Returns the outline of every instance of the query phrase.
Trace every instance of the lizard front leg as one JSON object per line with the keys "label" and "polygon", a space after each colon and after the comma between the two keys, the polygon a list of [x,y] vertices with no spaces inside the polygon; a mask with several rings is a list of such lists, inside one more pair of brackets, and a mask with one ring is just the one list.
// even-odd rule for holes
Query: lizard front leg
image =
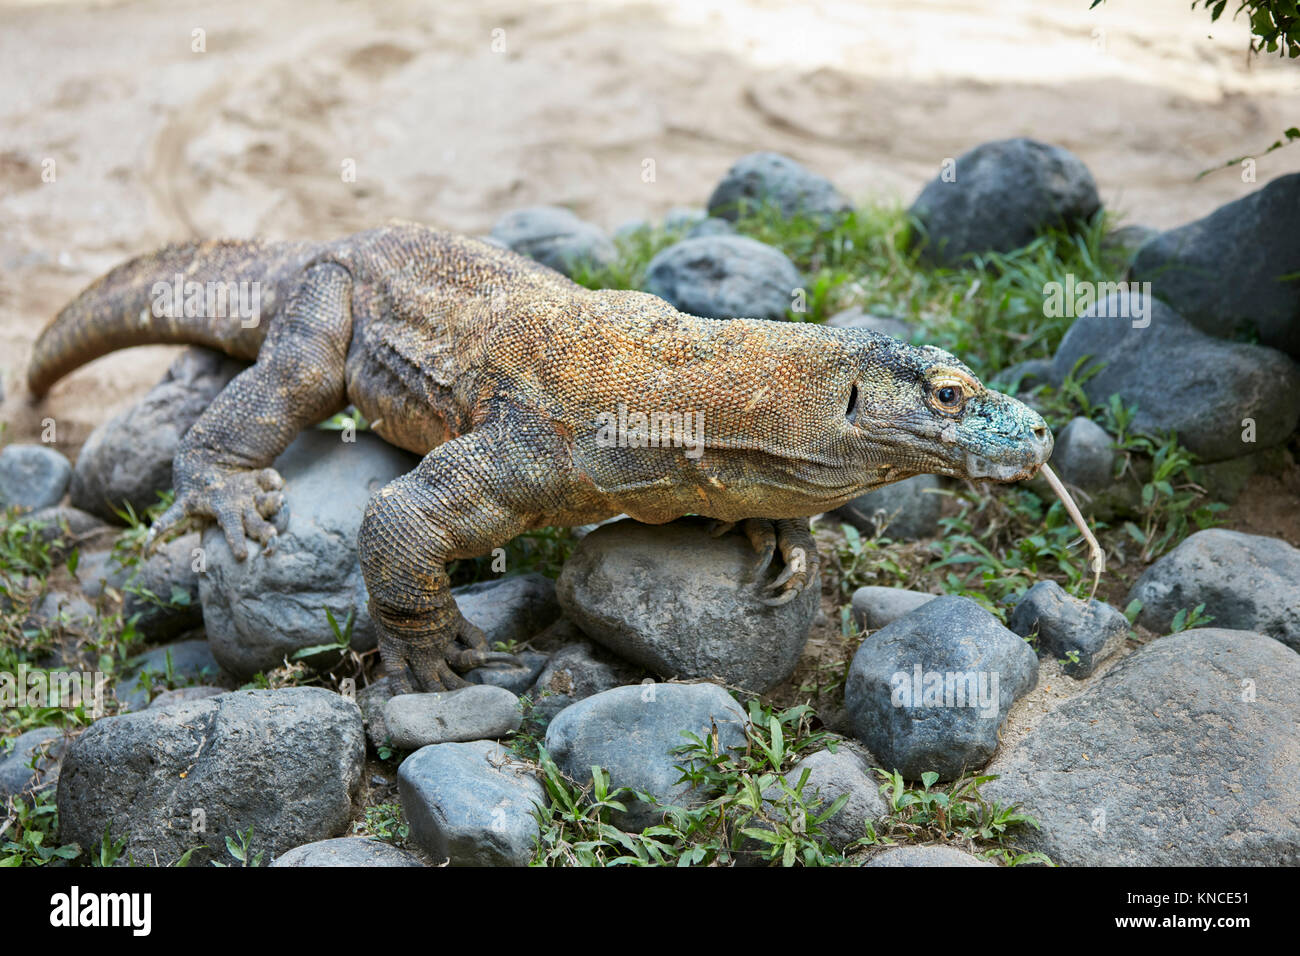
{"label": "lizard front leg", "polygon": [[451,593],[445,564],[452,560],[485,554],[561,510],[557,489],[566,459],[557,452],[555,432],[529,426],[522,415],[513,414],[436,448],[412,472],[388,484],[370,500],[359,532],[358,547],[373,620],[378,623],[380,652],[395,693],[447,690],[466,685],[459,672],[511,657],[490,652],[482,632],[463,617]]}
{"label": "lizard front leg", "polygon": [[247,557],[246,535],[266,545],[277,532],[269,520],[282,504],[281,478],[270,466],[302,428],[316,423],[344,406],[345,399],[344,364],[351,333],[351,280],[346,270],[335,264],[321,264],[308,270],[289,296],[283,313],[274,319],[255,363],[230,382],[181,440],[174,461],[175,503],[157,520],[150,532],[150,543],[186,516],[199,516],[217,520],[236,559]]}

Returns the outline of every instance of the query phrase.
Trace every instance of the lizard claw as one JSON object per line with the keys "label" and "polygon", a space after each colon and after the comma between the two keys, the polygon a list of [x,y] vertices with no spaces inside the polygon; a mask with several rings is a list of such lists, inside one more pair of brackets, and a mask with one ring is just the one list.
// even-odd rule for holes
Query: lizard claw
{"label": "lizard claw", "polygon": [[751,567],[751,579],[757,580],[766,572],[774,557],[777,545],[777,533],[773,522],[766,519],[745,519],[742,528],[759,557]]}
{"label": "lizard claw", "polygon": [[779,548],[785,567],[775,579],[764,587],[765,591],[777,593],[760,597],[762,603],[771,607],[780,607],[793,600],[803,592],[809,583],[816,580],[820,561],[820,557],[810,531],[806,523],[789,519],[781,519],[774,522],[764,521],[773,540],[775,548]]}
{"label": "lizard claw", "polygon": [[247,538],[252,538],[269,551],[278,531],[269,520],[283,506],[284,497],[280,490],[284,481],[273,468],[251,470],[208,471],[191,481],[168,510],[155,523],[147,539],[147,546],[151,548],[161,535],[185,517],[201,516],[216,520],[235,559],[242,561],[248,556]]}

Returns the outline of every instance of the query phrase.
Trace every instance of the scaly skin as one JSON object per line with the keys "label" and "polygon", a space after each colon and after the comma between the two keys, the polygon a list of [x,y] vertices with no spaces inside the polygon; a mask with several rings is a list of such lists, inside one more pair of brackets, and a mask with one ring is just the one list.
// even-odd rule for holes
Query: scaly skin
{"label": "scaly skin", "polygon": [[[784,322],[704,319],[682,314],[657,297],[637,292],[586,290],[547,268],[492,245],[410,224],[396,224],[326,244],[208,242],[168,248],[118,267],[75,300],[39,338],[28,376],[34,396],[78,365],[125,345],[170,341],[204,345],[257,361],[222,392],[182,441],[175,459],[176,504],[155,524],[155,535],[188,515],[216,519],[238,558],[247,555],[246,537],[269,543],[282,480],[269,466],[298,432],[353,403],[384,439],[424,456],[418,468],[381,489],[369,503],[357,542],[384,663],[398,692],[462,687],[460,672],[501,658],[461,615],[450,592],[446,562],[487,553],[527,529],[591,523],[622,513],[653,524],[695,513],[742,526],[766,567],[778,551],[787,567],[768,588],[768,603],[784,603],[815,579],[818,559],[805,519],[880,486],[925,472],[979,480],[1015,481],[1033,475],[1051,454],[1052,438],[1040,416],[1013,398],[988,390],[954,356],[933,347],[912,347],[877,333]],[[244,329],[237,319],[155,317],[152,287],[179,272],[192,281],[262,282],[263,316],[257,328]],[[655,448],[606,426],[620,411],[692,415],[701,443],[689,426]]]}

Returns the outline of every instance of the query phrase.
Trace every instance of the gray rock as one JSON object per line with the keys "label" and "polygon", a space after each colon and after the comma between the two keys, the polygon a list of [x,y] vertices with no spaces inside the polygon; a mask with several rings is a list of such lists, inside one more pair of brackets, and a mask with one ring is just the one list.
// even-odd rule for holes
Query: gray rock
{"label": "gray rock", "polygon": [[1059,705],[989,769],[1002,777],[982,788],[987,799],[1020,803],[1042,826],[1017,835],[1019,845],[1046,853],[1057,864],[1088,866],[1294,866],[1300,863],[1300,762],[1294,729],[1300,724],[1300,656],[1262,634],[1216,629],[1189,630],[1142,646],[1081,694]]}
{"label": "gray rock", "polygon": [[704,521],[687,520],[654,526],[628,521],[602,527],[581,539],[561,572],[556,591],[566,615],[589,636],[622,657],[664,677],[716,678],[727,684],[763,692],[792,675],[818,609],[820,592],[817,582],[811,582],[797,598],[778,608],[762,605],[760,586],[750,579],[756,557],[746,537],[736,532],[713,539]]}
{"label": "gray rock", "polygon": [[665,229],[671,231],[681,231],[688,230],[704,221],[708,216],[706,211],[698,208],[677,206],[670,209],[664,216],[663,224]]}
{"label": "gray rock", "polygon": [[956,848],[942,845],[932,846],[900,846],[885,851],[874,857],[865,865],[869,867],[987,867],[995,865]]}
{"label": "gray rock", "polygon": [[526,640],[543,630],[559,618],[561,612],[555,593],[555,581],[536,572],[474,583],[453,589],[453,594],[463,615],[482,630],[490,643],[506,643]]}
{"label": "gray rock", "polygon": [[618,256],[614,245],[598,226],[583,220],[567,209],[550,206],[536,206],[513,211],[500,218],[492,228],[491,235],[514,251],[527,256],[566,275],[570,275],[582,264],[605,266]]}
{"label": "gray rock", "polygon": [[404,694],[391,697],[384,706],[383,719],[392,745],[401,749],[413,750],[427,745],[501,738],[517,730],[522,720],[518,697],[503,688],[487,685],[471,685],[460,689],[445,692]]}
{"label": "gray rock", "polygon": [[894,587],[864,586],[855,590],[851,600],[853,615],[860,628],[867,630],[878,630],[934,599],[936,595]]}
{"label": "gray rock", "polygon": [[[1114,393],[1138,408],[1131,428],[1145,432],[1176,430],[1181,443],[1203,460],[1213,462],[1237,457],[1287,441],[1300,419],[1300,366],[1281,353],[1261,346],[1229,342],[1203,334],[1162,302],[1135,292],[1109,295],[1073,323],[1061,342],[1053,361],[1053,381],[1060,383],[1081,358],[1092,357],[1082,367],[1105,366],[1081,386],[1091,402],[1102,404]],[[1243,442],[1244,418],[1256,422],[1255,442]]]}
{"label": "gray rock", "polygon": [[638,683],[644,674],[643,670],[630,664],[603,648],[585,641],[581,641],[562,648],[553,654],[530,689],[529,694],[533,702],[529,718],[544,727],[554,716],[574,702],[615,687]]}
{"label": "gray rock", "polygon": [[271,867],[420,867],[424,865],[416,855],[378,839],[359,837],[342,837],[315,842],[297,847],[282,854],[271,863]]}
{"label": "gray rock", "polygon": [[139,614],[135,629],[146,639],[152,641],[168,640],[203,624],[198,565],[203,560],[200,532],[192,532],[165,543],[138,564],[124,568],[110,564],[106,583],[123,594],[123,615],[126,619]]}
{"label": "gray rock", "polygon": [[896,770],[913,781],[929,770],[940,774],[941,779],[956,779],[963,771],[981,768],[992,756],[998,744],[998,731],[1014,701],[1036,686],[1038,661],[1030,646],[972,600],[945,595],[930,601],[865,639],[852,660],[844,697],[856,737],[881,761],[882,768]]}
{"label": "gray rock", "polygon": [[1050,463],[1064,481],[1089,493],[1096,493],[1106,489],[1114,482],[1115,442],[1105,429],[1090,419],[1076,416],[1062,429],[1056,439]]}
{"label": "gray rock", "polygon": [[362,714],[368,742],[371,748],[377,751],[382,747],[391,746],[384,716],[385,705],[393,696],[389,680],[386,676],[356,691],[356,701]]}
{"label": "gray rock", "polygon": [[64,626],[92,631],[98,616],[95,607],[80,596],[52,590],[47,592],[32,610],[31,616],[34,622],[53,628]]}
{"label": "gray rock", "polygon": [[822,801],[815,813],[821,813],[844,793],[850,797],[840,811],[821,824],[822,831],[835,850],[841,850],[865,835],[866,820],[874,821],[888,814],[888,808],[879,791],[879,781],[865,758],[842,741],[833,754],[830,750],[817,751],[801,759],[783,776],[788,786],[795,787],[806,768],[810,773],[803,790],[805,806],[811,806],[815,799]]}
{"label": "gray rock", "polygon": [[1013,365],[993,376],[991,384],[1003,385],[1014,394],[1021,395],[1042,384],[1046,384],[1052,382],[1052,361],[1045,359],[1030,359]]}
{"label": "gray rock", "polygon": [[167,690],[160,693],[148,704],[149,709],[171,706],[209,698],[228,692],[226,688],[207,685],[198,685]]}
{"label": "gray rock", "polygon": [[735,235],[737,231],[734,225],[727,220],[714,217],[709,217],[692,226],[686,233],[686,238],[696,238],[723,235]]}
{"label": "gray rock", "polygon": [[921,226],[912,243],[921,245],[923,259],[941,266],[957,266],[970,257],[990,252],[1009,252],[1026,245],[1052,226],[1073,226],[1094,216],[1102,208],[1095,183],[1084,163],[1066,149],[1023,138],[986,142],[955,159],[955,178],[946,182],[941,174],[925,186],[910,210]]}
{"label": "gray rock", "polygon": [[59,773],[59,762],[69,742],[58,728],[43,727],[30,730],[18,736],[7,754],[0,750],[0,806],[7,798],[42,788],[52,788],[57,784]]}
{"label": "gray rock", "polygon": [[653,225],[644,219],[631,219],[616,227],[613,233],[613,238],[616,243],[620,241],[629,241],[639,237],[647,237],[653,233]]}
{"label": "gray rock", "polygon": [[768,203],[773,206],[786,218],[805,217],[824,221],[831,220],[852,207],[844,197],[825,177],[810,171],[794,160],[775,152],[757,152],[743,157],[735,163],[715,188],[708,201],[709,215],[733,221],[747,210],[760,208]]}
{"label": "gray rock", "polygon": [[1153,631],[1165,634],[1177,612],[1205,603],[1205,614],[1212,616],[1215,627],[1255,631],[1271,637],[1300,652],[1300,550],[1279,539],[1216,528],[1194,533],[1145,571],[1131,590],[1127,600],[1139,599],[1144,603],[1136,622]]}
{"label": "gray rock", "polygon": [[97,548],[110,548],[119,530],[109,525],[96,516],[71,506],[53,506],[31,512],[26,518],[33,524],[39,526],[38,537],[51,545],[51,555],[56,560],[61,560],[75,547],[84,553]]}
{"label": "gray rock", "polygon": [[516,655],[522,663],[522,667],[506,666],[487,666],[473,669],[463,675],[464,679],[476,684],[489,685],[502,688],[517,696],[526,692],[534,683],[548,662],[549,656],[539,652],[526,651]]}
{"label": "gray rock", "polygon": [[115,837],[128,837],[123,860],[167,866],[196,846],[191,865],[219,859],[231,864],[224,839],[253,828],[251,850],[272,856],[303,844],[341,834],[349,824],[365,758],[361,716],[354,703],[324,688],[293,688],[274,691],[240,691],[178,705],[100,719],[75,740],[64,759],[57,798],[62,840],[97,848],[107,829]]}
{"label": "gray rock", "polygon": [[851,524],[868,535],[881,534],[896,540],[912,540],[933,536],[938,532],[942,508],[943,496],[937,493],[943,487],[940,478],[934,475],[918,475],[877,489],[851,500],[833,512],[836,517]]}
{"label": "gray rock", "polygon": [[1107,604],[1093,599],[1086,602],[1071,596],[1054,581],[1043,579],[1027,590],[1008,617],[1008,628],[1022,637],[1029,638],[1036,634],[1039,649],[1067,662],[1062,669],[1069,676],[1081,679],[1091,675],[1099,663],[1122,646],[1129,632],[1129,624],[1124,614]]}
{"label": "gray rock", "polygon": [[72,466],[66,457],[48,446],[34,444],[14,444],[0,450],[0,510],[15,506],[29,510],[44,509],[58,504],[67,490],[72,475]]}
{"label": "gray rock", "polygon": [[412,840],[439,862],[448,861],[455,866],[523,866],[530,862],[539,830],[533,811],[546,803],[544,791],[530,767],[492,741],[446,743],[422,748],[402,762],[398,776],[400,799],[410,825]]}
{"label": "gray rock", "polygon": [[[566,774],[585,786],[591,779],[591,768],[598,765],[609,772],[611,786],[647,791],[663,804],[690,806],[702,799],[685,783],[678,783],[685,758],[671,751],[690,743],[683,731],[706,739],[715,723],[721,748],[744,747],[748,720],[743,708],[724,689],[712,684],[648,684],[620,687],[585,698],[560,712],[549,724],[544,745],[555,763]],[[662,819],[662,811],[640,800],[630,800],[626,814],[615,814],[615,825],[637,832]]]}
{"label": "gray rock", "polygon": [[870,314],[859,307],[852,307],[828,317],[824,324],[829,327],[848,329],[864,329],[883,333],[906,343],[910,342],[915,332],[914,326],[905,320],[885,315]]}
{"label": "gray rock", "polygon": [[1151,282],[1153,293],[1206,333],[1228,338],[1242,331],[1258,336],[1258,341],[1300,359],[1300,282],[1293,277],[1300,259],[1300,174],[1294,173],[1277,178],[1252,194],[1222,206],[1202,219],[1159,234],[1141,247],[1132,266],[1132,279]]}
{"label": "gray rock", "polygon": [[209,683],[214,679],[224,677],[223,672],[206,640],[196,639],[164,645],[138,655],[127,662],[115,685],[115,695],[126,709],[138,711],[149,706],[154,688],[164,686],[170,676],[172,680],[183,683],[189,681]]}
{"label": "gray rock", "polygon": [[[204,623],[217,661],[242,679],[280,666],[302,648],[332,643],[335,639],[325,614],[328,608],[341,628],[354,613],[351,647],[361,652],[375,647],[378,638],[367,609],[367,596],[356,552],[356,538],[367,500],[385,484],[415,467],[416,458],[367,433],[356,434],[356,442],[343,442],[338,431],[312,430],[302,433],[274,463],[285,481],[285,504],[275,518],[279,533],[269,553],[250,539],[248,558],[241,562],[233,557],[218,526],[208,526],[201,539],[207,565],[199,580]],[[308,661],[330,667],[338,658],[329,659]]]}
{"label": "gray rock", "polygon": [[644,289],[691,315],[721,319],[740,317],[777,320],[785,318],[795,291],[804,282],[794,264],[779,250],[747,237],[728,235],[715,235],[684,239],[660,251],[648,264]]}
{"label": "gray rock", "polygon": [[220,392],[246,365],[206,349],[188,349],[175,360],[164,378],[131,408],[95,429],[81,450],[71,477],[70,503],[111,523],[121,523],[113,510],[129,503],[138,515],[158,501],[158,493],[173,487],[172,464],[179,441]]}

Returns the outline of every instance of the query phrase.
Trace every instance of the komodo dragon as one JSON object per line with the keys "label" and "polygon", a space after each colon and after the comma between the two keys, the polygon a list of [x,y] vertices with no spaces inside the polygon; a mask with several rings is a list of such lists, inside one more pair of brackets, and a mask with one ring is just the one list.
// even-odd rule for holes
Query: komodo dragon
{"label": "komodo dragon", "polygon": [[[217,520],[235,557],[247,557],[247,538],[269,544],[283,480],[270,466],[298,432],[353,404],[388,442],[424,456],[419,465],[372,496],[359,531],[359,554],[384,666],[397,693],[460,687],[465,670],[506,660],[456,608],[445,567],[450,560],[486,554],[527,529],[593,523],[624,513],[642,522],[661,523],[690,514],[717,519],[720,531],[738,521],[757,552],[760,574],[779,550],[786,567],[766,589],[773,604],[790,599],[817,577],[817,554],[806,519],[877,487],[923,473],[1008,482],[1033,476],[1049,457],[1054,442],[1042,418],[1019,401],[984,387],[966,366],[938,347],[912,347],[883,334],[780,321],[703,319],[681,313],[660,298],[637,291],[589,291],[548,268],[482,241],[403,222],[325,243],[202,241],[170,246],[112,269],[60,312],[36,342],[27,380],[36,398],[73,369],[110,351],[139,344],[186,342],[255,362],[224,389],[180,442],[174,461],[175,503],[153,525],[154,537],[189,516]],[[259,283],[262,320],[158,314],[156,286],[180,274],[188,283]],[[676,432],[651,443],[643,427],[608,428],[619,409],[703,424],[695,451]]]}

